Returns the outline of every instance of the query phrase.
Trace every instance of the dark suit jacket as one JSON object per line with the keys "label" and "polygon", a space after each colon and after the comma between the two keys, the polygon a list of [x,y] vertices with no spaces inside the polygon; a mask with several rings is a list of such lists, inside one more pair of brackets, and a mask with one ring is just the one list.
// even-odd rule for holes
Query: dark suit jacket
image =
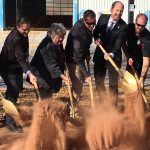
{"label": "dark suit jacket", "polygon": [[73,26],[68,35],[66,46],[65,48],[66,60],[67,63],[74,63],[78,65],[85,76],[86,77],[90,76],[90,75],[85,66],[85,61],[86,57],[90,56],[90,52],[89,49],[92,42],[92,31],[89,30],[86,26],[83,20],[84,19],[79,19],[81,20],[78,20],[74,26]]}
{"label": "dark suit jacket", "polygon": [[38,70],[39,75],[45,80],[50,87],[50,90],[52,90],[56,92],[60,89],[62,81],[62,80],[60,76],[64,71],[65,61],[63,45],[62,44],[59,46],[55,45],[52,41],[48,36],[46,36],[39,45],[32,60],[31,61],[31,67],[33,67],[37,72]]}
{"label": "dark suit jacket", "polygon": [[17,73],[21,73],[22,75],[23,71],[25,74],[29,69],[29,65],[27,59],[29,55],[29,49],[28,51],[29,46],[28,37],[25,37],[19,33],[19,32],[16,28],[12,30],[6,38],[4,45],[2,49],[1,56],[1,63],[2,71],[6,72]]}
{"label": "dark suit jacket", "polygon": [[[119,19],[113,28],[108,37],[106,33],[107,28],[108,20],[109,22],[110,15],[106,15],[102,14],[99,19],[97,24],[93,32],[94,39],[100,38],[102,42],[102,45],[108,53],[113,53],[114,55],[114,59],[119,65],[121,62],[121,56],[122,58],[121,51],[121,47],[125,39],[126,35],[126,27],[127,27],[125,22],[121,19]],[[106,62],[103,57],[104,56],[102,52],[98,46],[95,51],[93,61],[96,63],[101,64],[105,64]]]}

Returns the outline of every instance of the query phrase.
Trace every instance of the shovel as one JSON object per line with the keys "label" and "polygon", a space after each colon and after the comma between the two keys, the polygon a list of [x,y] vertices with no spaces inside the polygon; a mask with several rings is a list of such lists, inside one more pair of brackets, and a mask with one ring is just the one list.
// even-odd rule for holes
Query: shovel
{"label": "shovel", "polygon": [[0,94],[1,100],[3,107],[4,111],[8,114],[9,114],[13,116],[20,116],[18,110],[17,110],[15,105],[10,101],[4,98],[4,97],[0,91]]}
{"label": "shovel", "polygon": [[[90,90],[91,102],[91,106],[94,107],[94,97],[92,83],[92,79],[89,83]],[[90,68],[89,61],[87,61],[87,65],[89,73],[90,73]]]}
{"label": "shovel", "polygon": [[13,116],[12,117],[16,122],[18,125],[23,126],[23,123],[19,113],[18,110],[17,110],[15,105],[10,101],[4,98],[4,97],[0,91],[0,97],[3,107],[4,110],[6,114],[11,115],[9,116]]}
{"label": "shovel", "polygon": [[39,91],[38,86],[36,81],[34,81],[33,85],[35,90],[37,99],[38,99],[38,102],[41,102],[41,96]]}
{"label": "shovel", "polygon": [[[70,100],[71,107],[73,115],[72,118],[70,117],[67,118],[69,122],[76,126],[80,127],[81,126],[85,123],[82,122],[84,121],[78,118],[75,118],[75,112],[73,100],[73,95],[72,94],[70,82],[69,82],[68,86],[66,87],[68,87],[68,91]],[[69,78],[69,72],[66,64],[66,77]]]}
{"label": "shovel", "polygon": [[[72,94],[70,82],[69,81],[67,88],[68,86],[68,90],[70,101],[71,107],[73,115],[73,118],[75,118],[75,113],[73,101],[73,95]],[[66,64],[66,77],[69,78],[69,74],[68,69]]]}
{"label": "shovel", "polygon": [[139,91],[141,94],[146,105],[148,110],[150,111],[150,108],[149,103],[143,90],[138,84],[139,80],[138,76],[135,69],[133,65],[133,63],[128,64],[130,65],[134,74],[137,84]]}
{"label": "shovel", "polygon": [[[38,100],[38,102],[41,102],[41,96],[39,91],[38,86],[36,81],[34,81],[33,85],[36,93],[36,97]],[[32,66],[31,68],[28,58],[27,61],[29,65],[29,67],[32,73],[33,73],[33,71]],[[29,80],[29,82],[30,82],[30,81]]]}
{"label": "shovel", "polygon": [[[132,93],[137,91],[138,89],[136,81],[134,76],[127,71],[124,72],[124,71],[119,68],[118,67],[115,63],[111,57],[108,57],[108,60],[119,74],[121,78],[119,81],[119,83],[121,87],[124,91],[126,93]],[[103,53],[105,54],[107,53],[103,47],[101,47],[103,46],[99,44],[99,46]]]}

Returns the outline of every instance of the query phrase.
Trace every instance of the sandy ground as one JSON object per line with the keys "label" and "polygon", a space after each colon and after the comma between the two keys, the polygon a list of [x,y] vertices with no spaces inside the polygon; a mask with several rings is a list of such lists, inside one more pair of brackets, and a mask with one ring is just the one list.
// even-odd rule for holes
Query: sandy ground
{"label": "sandy ground", "polygon": [[[41,149],[46,150],[50,149],[51,150],[57,149],[70,150],[98,150],[102,149],[103,150],[107,149],[116,150],[149,150],[150,148],[149,141],[150,143],[150,114],[148,113],[145,114],[146,126],[146,132],[145,130],[146,135],[141,139],[136,141],[137,144],[141,142],[140,146],[135,145],[135,141],[129,140],[133,142],[124,144],[127,146],[122,145],[118,146],[118,142],[120,142],[124,137],[124,131],[129,131],[131,126],[124,123],[124,119],[122,119],[124,116],[123,108],[124,104],[124,95],[120,92],[119,108],[119,112],[111,108],[107,107],[108,103],[103,108],[99,107],[96,111],[91,113],[90,96],[90,91],[88,86],[85,86],[83,92],[80,104],[80,108],[84,110],[85,108],[84,114],[85,118],[85,125],[80,127],[75,126],[71,123],[67,122],[64,127],[62,122],[54,117],[53,118],[53,114],[56,110],[51,109],[51,111],[47,111],[48,117],[44,120],[42,115],[43,122],[38,123],[36,119],[32,120],[32,116],[36,115],[37,119],[41,114],[39,110],[33,114],[33,106],[37,101],[34,89],[30,87],[24,90],[20,95],[18,102],[18,107],[23,120],[24,126],[24,133],[14,133],[8,130],[3,122],[3,117],[4,113],[1,106],[0,113],[1,117],[0,130],[0,150],[17,150],[21,149],[24,150],[28,149],[33,150],[39,150]],[[60,101],[64,107],[69,100],[68,93],[66,87],[63,87],[59,93],[53,95],[53,99]],[[36,147],[34,143],[35,137],[39,136],[37,133],[35,128],[40,131],[40,139],[47,137],[46,141],[47,145],[52,144],[51,149],[50,147],[40,148],[41,143],[36,141],[39,148],[34,148]],[[148,94],[150,96],[150,90],[146,90],[146,94],[149,100]],[[94,90],[94,98],[98,99],[95,89]],[[55,145],[60,145],[60,147],[54,148],[54,143],[58,143]],[[137,139],[137,135],[131,132],[135,139]],[[49,139],[53,138],[53,143],[50,143]],[[99,142],[100,138],[104,138],[103,142]],[[98,142],[99,147],[97,149],[95,146]],[[93,149],[89,147],[92,142]],[[114,142],[113,137],[115,131],[115,140]],[[100,148],[104,144],[106,148]],[[40,130],[38,125],[39,124],[42,126]],[[53,108],[60,106],[56,104]],[[51,127],[46,125],[51,123]],[[94,132],[96,136],[92,137]],[[61,141],[57,142],[60,137]],[[60,131],[56,134],[53,134],[57,132],[55,131]],[[128,139],[132,138],[129,135]],[[94,146],[95,140],[97,142]],[[33,122],[36,122],[34,125],[33,126]],[[65,144],[63,143],[67,143],[67,147]],[[143,141],[144,138],[144,145],[142,141]],[[94,114],[94,119],[92,118]],[[141,149],[142,145],[144,147]],[[57,113],[54,115],[57,116]],[[3,93],[6,91],[2,91]],[[136,148],[139,147],[140,149]]]}

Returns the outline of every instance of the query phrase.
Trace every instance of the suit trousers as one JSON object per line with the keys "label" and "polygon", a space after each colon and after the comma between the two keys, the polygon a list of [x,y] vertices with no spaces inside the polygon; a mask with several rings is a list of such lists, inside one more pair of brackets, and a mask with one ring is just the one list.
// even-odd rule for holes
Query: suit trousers
{"label": "suit trousers", "polygon": [[68,63],[67,66],[68,66],[69,74],[72,84],[72,88],[73,96],[75,100],[79,101],[79,99],[81,95],[83,87],[83,83],[85,82],[85,77],[81,70],[80,71],[80,67],[76,64],[72,63]]}
{"label": "suit trousers", "polygon": [[96,89],[100,99],[100,102],[104,102],[103,99],[106,99],[106,89],[104,83],[107,69],[108,69],[109,81],[109,94],[111,99],[111,103],[116,106],[118,102],[118,74],[117,72],[112,65],[108,62],[105,63],[107,64],[103,66],[99,64],[95,63],[94,66],[94,73]]}
{"label": "suit trousers", "polygon": [[[14,73],[4,73],[3,72],[2,77],[7,87],[6,94],[5,98],[8,100],[10,100],[15,106],[16,104],[18,96],[19,98],[19,93],[22,88],[23,84],[22,86],[23,82],[23,74],[19,73],[20,74]],[[14,121],[12,117],[6,114],[6,124],[14,124]]]}

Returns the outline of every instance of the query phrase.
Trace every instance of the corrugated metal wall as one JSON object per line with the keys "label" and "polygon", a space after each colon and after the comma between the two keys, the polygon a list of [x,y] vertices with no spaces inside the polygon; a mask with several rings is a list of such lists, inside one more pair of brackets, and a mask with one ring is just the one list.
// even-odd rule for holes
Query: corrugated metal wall
{"label": "corrugated metal wall", "polygon": [[[110,13],[111,4],[116,0],[78,0],[78,5],[79,9],[78,7],[79,18],[82,17],[83,13],[85,10],[90,9],[94,10],[97,16],[98,19],[100,13],[108,13],[106,14]],[[120,0],[124,5],[125,6],[123,16],[122,16],[125,21],[128,22],[128,0]]]}
{"label": "corrugated metal wall", "polygon": [[[76,9],[77,13],[73,13],[77,15],[77,17],[73,17],[77,20],[72,21],[75,23],[78,19],[82,17],[84,11],[88,9],[90,9],[94,10],[97,16],[97,20],[99,18],[99,14],[102,13],[110,13],[110,9],[112,4],[115,0],[75,0],[73,1],[78,3],[78,9]],[[148,17],[149,19],[147,24],[147,28],[150,29],[150,0],[134,0],[135,7],[134,12],[134,21],[135,19],[137,14],[140,13],[145,13]],[[124,12],[122,17],[126,22],[127,24],[128,22],[128,16],[129,12],[128,14],[129,4],[129,0],[120,0],[124,5],[125,7]]]}
{"label": "corrugated metal wall", "polygon": [[148,16],[148,20],[149,19],[147,24],[147,28],[150,29],[150,0],[135,0],[135,6],[134,17],[134,21],[135,19],[137,14],[140,13],[144,13]]}

